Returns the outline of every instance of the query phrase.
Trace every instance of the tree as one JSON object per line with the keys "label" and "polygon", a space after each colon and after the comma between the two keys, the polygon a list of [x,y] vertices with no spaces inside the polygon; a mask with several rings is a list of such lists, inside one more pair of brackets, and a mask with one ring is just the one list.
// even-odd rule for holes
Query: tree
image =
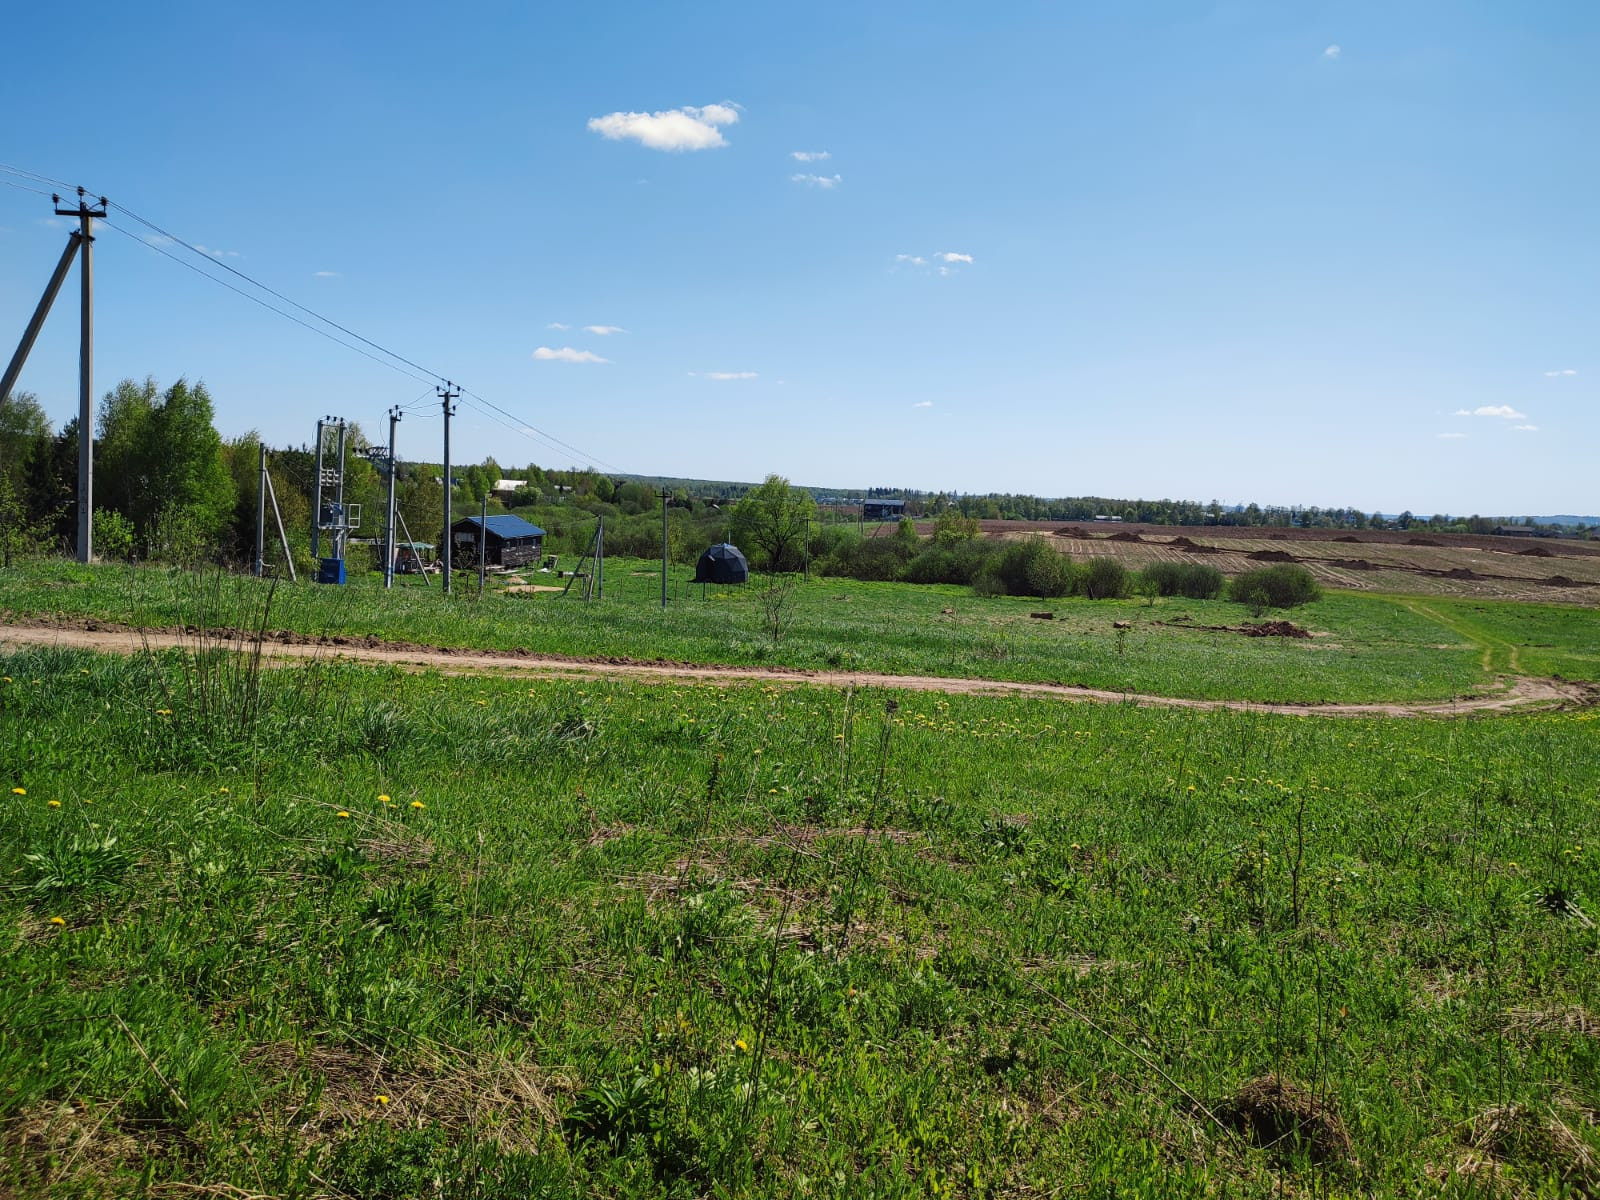
{"label": "tree", "polygon": [[213,425],[213,407],[205,385],[180,379],[163,394],[161,402],[150,414],[138,449],[148,487],[136,503],[134,518],[153,554],[165,553],[185,558],[223,542],[234,503],[234,486],[222,458],[220,437]]}
{"label": "tree", "polygon": [[797,569],[801,562],[803,541],[809,521],[815,519],[816,507],[814,499],[808,491],[791,486],[787,479],[771,473],[762,484],[751,490],[733,506],[731,515],[734,534],[737,538],[760,551],[763,565],[769,572]]}

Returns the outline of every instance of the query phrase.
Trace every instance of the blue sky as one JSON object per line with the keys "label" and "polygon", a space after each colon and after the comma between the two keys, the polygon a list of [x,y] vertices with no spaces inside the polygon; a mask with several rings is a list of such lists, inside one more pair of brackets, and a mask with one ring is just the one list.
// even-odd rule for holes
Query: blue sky
{"label": "blue sky", "polygon": [[[1600,8],[1588,3],[921,3],[321,5],[30,6],[8,17],[8,71],[0,76],[0,162],[94,189],[236,268],[515,414],[503,424],[469,400],[453,425],[454,457],[740,480],[776,471],[804,483],[1259,501],[1468,513],[1595,512],[1598,123]],[[420,400],[430,386],[306,332],[160,256],[126,217],[96,241],[97,391],[125,376],[204,379],[225,434],[256,428],[272,443],[308,442],[318,415],[339,412],[381,437],[386,409]],[[0,329],[8,356],[64,243],[44,196],[0,185]],[[38,393],[59,423],[76,411],[76,303],[65,294],[18,386]],[[400,425],[401,457],[439,458],[438,409],[418,407]],[[526,424],[560,440],[554,448],[511,427]]]}

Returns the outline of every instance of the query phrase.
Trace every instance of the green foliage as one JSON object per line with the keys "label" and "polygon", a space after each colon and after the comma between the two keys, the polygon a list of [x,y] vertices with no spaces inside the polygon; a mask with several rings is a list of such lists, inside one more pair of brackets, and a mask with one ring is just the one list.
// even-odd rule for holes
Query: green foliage
{"label": "green foliage", "polygon": [[1143,582],[1153,588],[1158,596],[1180,596],[1193,599],[1208,600],[1217,598],[1225,587],[1225,578],[1219,569],[1206,564],[1160,561],[1151,564],[1140,572]]}
{"label": "green foliage", "polygon": [[93,544],[96,555],[102,559],[128,561],[133,558],[135,546],[135,533],[132,523],[122,514],[113,510],[96,508],[93,518]]}
{"label": "green foliage", "polygon": [[1118,559],[1103,557],[1092,557],[1084,564],[1080,585],[1081,593],[1092,600],[1116,599],[1128,595],[1129,575],[1125,566]]}
{"label": "green foliage", "polygon": [[1017,541],[1009,542],[982,567],[973,583],[981,595],[1007,595],[1055,598],[1072,593],[1074,581],[1073,564],[1043,537],[1030,537]]}
{"label": "green foliage", "polygon": [[1228,591],[1229,599],[1248,606],[1258,613],[1268,608],[1291,608],[1321,599],[1322,591],[1309,571],[1298,564],[1281,563],[1247,572],[1230,580]]}
{"label": "green foliage", "polygon": [[749,552],[755,550],[751,563],[772,572],[792,571],[800,568],[803,555],[803,540],[809,523],[816,519],[816,504],[810,492],[790,485],[789,480],[772,473],[762,484],[746,493],[733,507],[731,516],[735,541]]}
{"label": "green foliage", "polygon": [[937,545],[946,546],[970,541],[979,537],[980,527],[978,520],[964,515],[959,509],[947,508],[938,514],[934,522],[933,540]]}

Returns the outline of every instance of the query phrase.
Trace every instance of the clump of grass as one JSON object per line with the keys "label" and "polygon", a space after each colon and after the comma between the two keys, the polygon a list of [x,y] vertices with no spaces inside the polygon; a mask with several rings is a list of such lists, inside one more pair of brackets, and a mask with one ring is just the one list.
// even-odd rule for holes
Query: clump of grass
{"label": "clump of grass", "polygon": [[1315,1162],[1326,1163],[1349,1158],[1353,1145],[1345,1125],[1331,1105],[1319,1099],[1301,1085],[1274,1074],[1251,1079],[1218,1108],[1218,1115],[1230,1123],[1259,1147],[1282,1154],[1304,1152]]}

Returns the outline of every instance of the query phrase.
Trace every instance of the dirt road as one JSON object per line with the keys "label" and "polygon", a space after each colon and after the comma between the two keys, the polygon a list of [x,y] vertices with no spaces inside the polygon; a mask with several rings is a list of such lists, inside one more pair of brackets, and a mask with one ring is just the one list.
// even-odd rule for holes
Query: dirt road
{"label": "dirt road", "polygon": [[[1428,703],[1291,704],[1165,697],[1055,683],[1030,683],[957,678],[629,660],[572,658],[516,652],[461,650],[384,642],[371,638],[316,638],[274,632],[262,643],[263,656],[272,660],[341,659],[449,673],[581,678],[626,678],[656,682],[773,682],[834,688],[875,687],[954,694],[1027,695],[1067,701],[1132,704],[1138,706],[1324,716],[1451,716],[1465,713],[1587,707],[1600,703],[1600,688],[1575,682],[1518,676],[1506,679],[1491,693]],[[30,623],[0,625],[0,647],[54,646],[117,654],[198,645],[196,636],[168,630],[145,631],[91,620],[60,624]]]}

